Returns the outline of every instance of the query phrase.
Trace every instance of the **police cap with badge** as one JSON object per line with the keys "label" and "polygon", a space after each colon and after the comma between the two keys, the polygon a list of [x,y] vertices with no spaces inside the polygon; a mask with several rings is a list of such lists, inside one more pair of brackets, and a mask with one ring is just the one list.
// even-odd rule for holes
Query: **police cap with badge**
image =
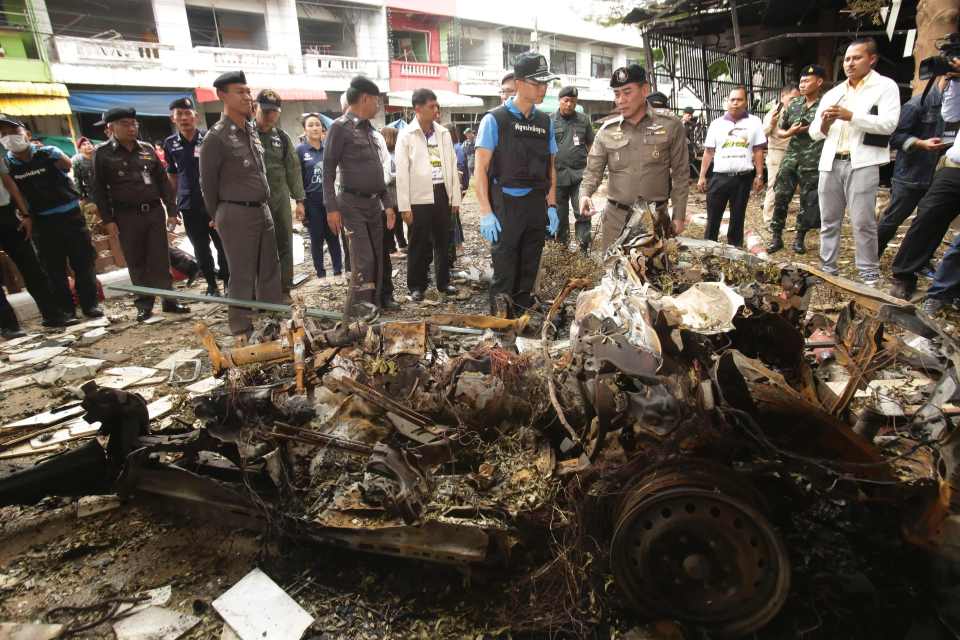
{"label": "police cap with badge", "polygon": [[804,67],[801,71],[800,76],[816,76],[825,79],[826,77],[826,72],[825,68],[819,65],[812,64]]}
{"label": "police cap with badge", "polygon": [[94,123],[95,126],[100,126],[108,124],[121,119],[132,118],[136,118],[136,112],[135,108],[128,106],[123,107],[115,107],[110,109],[103,113],[101,120]]}
{"label": "police cap with badge", "polygon": [[173,100],[169,105],[169,109],[172,111],[176,109],[182,109],[193,110],[196,108],[193,99],[187,96]]}
{"label": "police cap with badge", "polygon": [[281,111],[281,107],[282,101],[279,95],[272,89],[263,89],[258,94],[256,98],[259,108],[265,111]]}
{"label": "police cap with badge", "polygon": [[637,64],[630,64],[630,65],[616,69],[611,76],[610,85],[611,88],[618,88],[630,83],[645,84],[647,80],[645,69],[641,66]]}

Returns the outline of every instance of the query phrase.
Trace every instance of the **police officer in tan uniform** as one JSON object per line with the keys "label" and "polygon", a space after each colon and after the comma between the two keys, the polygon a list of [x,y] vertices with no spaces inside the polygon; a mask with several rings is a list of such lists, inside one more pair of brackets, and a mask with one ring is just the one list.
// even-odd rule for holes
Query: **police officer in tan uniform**
{"label": "police officer in tan uniform", "polygon": [[[207,212],[213,217],[217,231],[220,235],[230,268],[228,294],[231,298],[281,303],[281,271],[274,225],[268,206],[270,191],[266,173],[263,148],[255,126],[250,120],[254,102],[243,71],[222,73],[213,83],[224,106],[223,116],[207,133],[200,150],[200,184]],[[245,343],[252,333],[254,312],[250,309],[231,306],[228,312],[229,327],[237,343]]]}
{"label": "police officer in tan uniform", "polygon": [[[152,145],[137,139],[139,129],[135,109],[129,106],[109,109],[98,124],[106,124],[111,139],[96,148],[93,155],[92,198],[98,209],[106,231],[111,235],[118,235],[133,285],[164,289],[172,289],[166,221],[178,222],[174,193],[166,177],[165,170]],[[154,296],[137,296],[134,301],[138,310],[137,321],[143,322],[152,316]],[[185,313],[189,308],[171,299],[163,299],[162,308],[164,312]]]}
{"label": "police officer in tan uniform", "polygon": [[622,233],[633,205],[639,201],[654,203],[660,212],[666,212],[668,198],[673,207],[673,231],[678,234],[684,229],[689,186],[688,149],[684,127],[680,119],[651,107],[647,102],[650,89],[643,66],[634,64],[614,70],[610,83],[614,91],[616,109],[621,115],[606,122],[597,133],[589,154],[581,185],[580,211],[583,216],[594,214],[591,197],[600,185],[605,168],[609,170],[608,199],[602,214],[601,250],[605,252]]}

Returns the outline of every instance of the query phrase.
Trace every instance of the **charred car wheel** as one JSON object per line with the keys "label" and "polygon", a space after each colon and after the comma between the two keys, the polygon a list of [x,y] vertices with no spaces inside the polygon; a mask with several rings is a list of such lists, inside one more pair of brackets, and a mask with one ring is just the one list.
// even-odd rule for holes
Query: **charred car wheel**
{"label": "charred car wheel", "polygon": [[623,499],[615,515],[611,554],[612,569],[618,583],[636,608],[648,616],[673,618],[697,624],[725,636],[745,635],[764,626],[778,613],[785,601],[790,586],[790,564],[782,540],[743,489],[742,483],[727,472],[710,488],[702,472],[685,479],[683,473],[662,474],[651,481],[638,483]]}

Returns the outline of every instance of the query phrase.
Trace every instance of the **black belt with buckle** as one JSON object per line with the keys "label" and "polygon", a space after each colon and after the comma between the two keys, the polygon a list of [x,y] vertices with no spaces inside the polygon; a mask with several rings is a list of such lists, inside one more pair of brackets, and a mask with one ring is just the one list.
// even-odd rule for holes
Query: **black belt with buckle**
{"label": "black belt with buckle", "polygon": [[382,192],[371,194],[355,190],[349,188],[343,187],[342,190],[343,192],[359,197],[369,199],[379,198],[383,196],[386,192]]}
{"label": "black belt with buckle", "polygon": [[755,170],[751,169],[751,170],[740,171],[734,172],[714,172],[720,175],[737,177],[735,176],[742,176],[755,173]]}
{"label": "black belt with buckle", "polygon": [[139,203],[119,203],[114,207],[119,210],[137,210],[141,213],[146,213],[160,206],[161,202],[158,200]]}
{"label": "black belt with buckle", "polygon": [[255,208],[260,208],[265,204],[264,202],[252,201],[242,201],[226,200],[222,200],[222,202],[239,206]]}
{"label": "black belt with buckle", "polygon": [[836,153],[834,157],[835,160],[843,160],[848,161],[851,159],[851,155],[848,151],[843,153]]}
{"label": "black belt with buckle", "polygon": [[612,199],[608,199],[607,202],[611,205],[622,210],[627,211],[631,211],[633,208],[629,205],[621,203]]}

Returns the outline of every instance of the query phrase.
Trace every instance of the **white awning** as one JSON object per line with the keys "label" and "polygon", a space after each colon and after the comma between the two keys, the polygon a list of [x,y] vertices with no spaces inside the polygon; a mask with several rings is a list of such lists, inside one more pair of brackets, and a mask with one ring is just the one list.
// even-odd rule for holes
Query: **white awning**
{"label": "white awning", "polygon": [[[483,99],[477,97],[465,95],[443,90],[433,90],[437,97],[438,103],[442,109],[461,108],[480,108],[484,107],[484,103]],[[404,91],[392,91],[387,93],[389,106],[412,108],[412,102],[411,104],[413,90],[406,90]]]}

